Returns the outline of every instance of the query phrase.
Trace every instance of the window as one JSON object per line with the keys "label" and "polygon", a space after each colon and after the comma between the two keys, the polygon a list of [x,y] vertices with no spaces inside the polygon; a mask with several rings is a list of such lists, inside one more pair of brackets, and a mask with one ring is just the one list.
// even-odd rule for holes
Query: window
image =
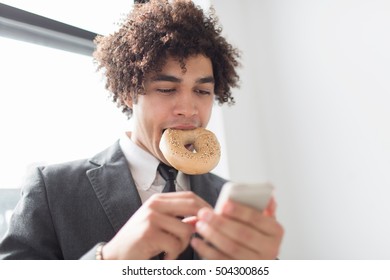
{"label": "window", "polygon": [[0,55],[1,64],[0,73],[2,80],[0,87],[1,96],[0,109],[0,119],[2,130],[0,150],[2,156],[0,182],[0,187],[19,187],[21,179],[29,166],[39,163],[47,163],[65,161],[82,157],[90,157],[98,151],[111,144],[125,128],[128,123],[126,118],[108,98],[108,94],[104,89],[104,85],[100,75],[96,73],[91,57],[0,37],[0,44],[2,48]]}
{"label": "window", "polygon": [[[99,74],[95,73],[91,55],[83,55],[72,51],[66,35],[61,36],[44,28],[31,27],[22,22],[22,18],[9,19],[10,14],[6,14],[3,5],[0,17],[0,78],[0,125],[1,129],[0,146],[1,161],[0,166],[0,240],[5,232],[15,205],[19,197],[19,188],[28,168],[41,163],[50,163],[71,160],[83,157],[89,157],[114,142],[118,136],[129,124],[126,118],[113,104],[107,100],[108,94],[105,90]],[[29,1],[13,1],[9,4],[41,14],[42,10],[49,13],[47,16],[103,34],[111,32],[118,17],[117,13],[125,4],[129,7],[129,0],[111,0],[109,5],[101,1],[92,4],[95,9],[85,5],[86,1]],[[94,17],[81,16],[91,10],[94,10]],[[32,28],[33,34],[24,33],[23,28]],[[68,19],[56,18],[57,15],[68,16]],[[98,9],[97,5],[106,5],[103,9]],[[71,12],[66,12],[66,7],[73,8]],[[3,37],[1,35],[19,39],[15,40]],[[56,48],[44,47],[48,43]],[[84,40],[81,46],[90,44]],[[27,43],[36,41],[38,44]],[[61,21],[56,25],[61,27]],[[76,19],[89,21],[81,22]],[[65,47],[61,43],[69,44]]]}
{"label": "window", "polygon": [[82,1],[76,0],[59,1],[43,0],[3,0],[0,2],[29,12],[67,24],[100,34],[107,34],[116,29],[116,24],[120,19],[124,15],[130,10],[133,4],[133,0],[122,0],[98,1],[86,0]]}

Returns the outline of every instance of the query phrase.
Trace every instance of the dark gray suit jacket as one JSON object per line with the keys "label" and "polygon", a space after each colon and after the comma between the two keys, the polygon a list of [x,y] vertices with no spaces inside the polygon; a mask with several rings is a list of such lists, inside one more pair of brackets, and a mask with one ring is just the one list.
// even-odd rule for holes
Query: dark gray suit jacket
{"label": "dark gray suit jacket", "polygon": [[[0,244],[0,259],[66,259],[93,258],[95,245],[100,242],[108,242],[119,230],[141,205],[141,201],[126,160],[117,141],[114,145],[90,159],[36,168],[28,178],[22,189],[22,196],[12,216],[9,230]],[[202,175],[190,176],[191,190],[201,197],[210,204],[214,206],[221,188],[225,180],[211,173]],[[194,258],[198,258],[195,254]]]}

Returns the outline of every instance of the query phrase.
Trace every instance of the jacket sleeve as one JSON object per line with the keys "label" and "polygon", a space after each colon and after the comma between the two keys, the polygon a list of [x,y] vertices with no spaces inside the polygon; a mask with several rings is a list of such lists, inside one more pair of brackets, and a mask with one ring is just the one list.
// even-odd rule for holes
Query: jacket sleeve
{"label": "jacket sleeve", "polygon": [[0,243],[0,259],[63,259],[60,246],[58,244],[56,232],[52,219],[51,212],[48,202],[46,188],[40,168],[35,168],[26,179],[21,192],[21,197],[12,215],[9,228],[3,239]]}

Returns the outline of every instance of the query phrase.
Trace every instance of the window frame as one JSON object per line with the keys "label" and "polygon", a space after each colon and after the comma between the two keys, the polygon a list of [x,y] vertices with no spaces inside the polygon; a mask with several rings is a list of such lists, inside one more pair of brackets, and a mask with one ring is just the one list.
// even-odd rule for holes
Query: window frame
{"label": "window frame", "polygon": [[45,17],[20,9],[1,3],[0,4],[0,36],[46,46],[85,55],[91,56],[95,48],[93,40],[99,34],[89,31]]}

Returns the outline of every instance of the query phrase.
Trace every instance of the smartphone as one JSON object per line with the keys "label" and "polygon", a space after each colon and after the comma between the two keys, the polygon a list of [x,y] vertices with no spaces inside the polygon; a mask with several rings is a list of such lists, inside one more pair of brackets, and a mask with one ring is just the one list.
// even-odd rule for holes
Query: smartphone
{"label": "smartphone", "polygon": [[246,183],[226,182],[223,186],[216,203],[215,210],[217,213],[222,211],[222,206],[225,201],[229,199],[257,209],[262,211],[266,208],[273,193],[274,187],[269,183],[252,183],[250,184]]}

